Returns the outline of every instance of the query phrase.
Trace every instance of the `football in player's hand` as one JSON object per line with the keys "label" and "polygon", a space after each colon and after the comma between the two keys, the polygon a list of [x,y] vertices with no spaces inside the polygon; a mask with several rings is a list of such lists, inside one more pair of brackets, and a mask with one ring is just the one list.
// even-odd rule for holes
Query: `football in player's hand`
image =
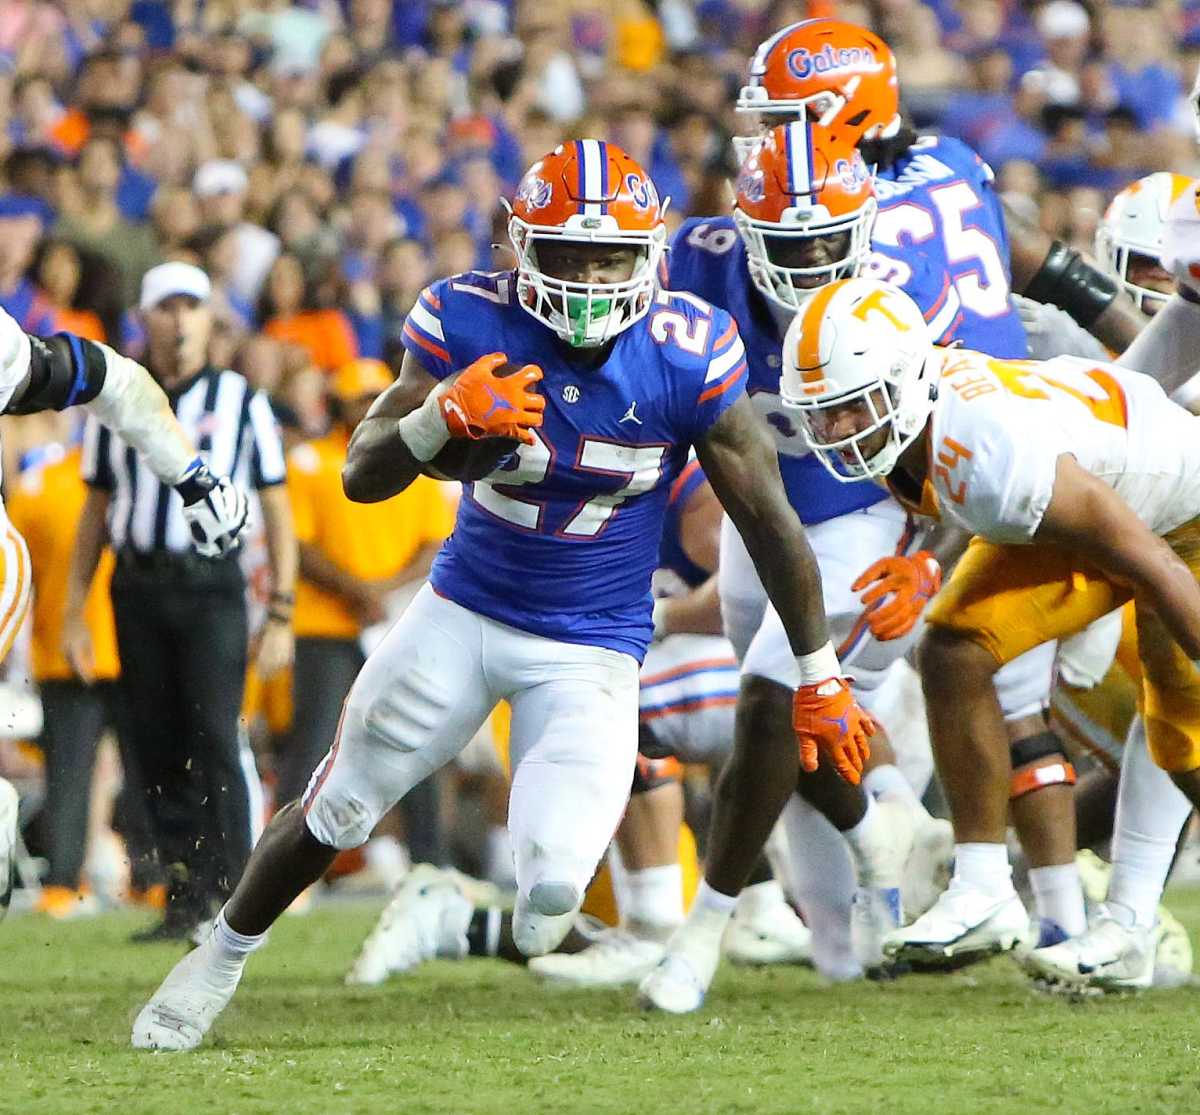
{"label": "football in player's hand", "polygon": [[[475,440],[464,438],[451,438],[443,448],[425,465],[424,472],[438,479],[469,482],[485,478],[507,457],[518,449],[521,443],[516,438],[496,437],[488,437]],[[515,373],[525,365],[506,362],[495,369],[493,374],[499,377],[505,377]]]}

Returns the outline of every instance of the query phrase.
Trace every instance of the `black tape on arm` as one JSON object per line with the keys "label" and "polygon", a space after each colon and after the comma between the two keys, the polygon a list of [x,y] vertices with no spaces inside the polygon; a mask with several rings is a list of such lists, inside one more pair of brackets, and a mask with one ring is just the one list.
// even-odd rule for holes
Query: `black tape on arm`
{"label": "black tape on arm", "polygon": [[1041,267],[1031,280],[1024,292],[1025,296],[1036,301],[1053,305],[1065,311],[1082,327],[1089,328],[1103,313],[1118,295],[1120,288],[1116,280],[1087,261],[1080,253],[1055,239]]}

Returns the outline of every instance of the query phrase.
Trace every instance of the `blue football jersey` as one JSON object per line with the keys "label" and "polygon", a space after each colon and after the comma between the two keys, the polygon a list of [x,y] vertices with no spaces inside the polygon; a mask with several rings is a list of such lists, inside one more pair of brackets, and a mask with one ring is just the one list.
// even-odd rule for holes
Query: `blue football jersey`
{"label": "blue football jersey", "polygon": [[547,400],[544,421],[533,446],[523,446],[487,478],[465,486],[454,530],[434,563],[431,579],[435,591],[467,608],[516,628],[562,641],[604,646],[642,658],[652,633],[650,592],[671,485],[687,463],[689,450],[746,389],[745,349],[730,315],[691,295],[660,291],[649,314],[616,337],[603,364],[589,366],[516,302],[514,274],[472,272],[437,282],[422,292],[402,331],[407,351],[431,374],[441,380],[490,352],[503,351],[513,363],[536,363],[545,375],[538,388]]}
{"label": "blue football jersey", "polygon": [[[951,280],[956,313],[934,332],[940,343],[962,342],[965,347],[1002,359],[1028,358],[1029,352],[1025,332],[1011,297],[1009,244],[1002,210],[990,168],[974,151],[957,139],[923,135],[894,166],[877,173],[876,186],[879,207],[872,233],[872,247],[878,250],[864,274],[900,285],[925,309],[935,292],[921,287],[941,287],[947,274]],[[919,260],[924,278],[913,267]]]}
{"label": "blue football jersey", "polygon": [[684,549],[681,532],[681,518],[696,490],[707,482],[699,461],[694,458],[688,462],[671,487],[668,501],[659,553],[659,572],[669,575],[670,582],[688,588],[696,588],[709,579],[710,573],[691,560]]}
{"label": "blue football jersey", "polygon": [[881,487],[869,481],[850,484],[838,482],[808,450],[797,423],[784,408],[779,397],[782,331],[766,302],[753,285],[747,266],[746,252],[731,217],[689,218],[674,235],[669,256],[669,284],[673,289],[690,291],[730,312],[736,322],[746,348],[751,399],[772,430],[779,458],[779,467],[791,505],[805,524],[818,523],[871,505],[888,497]]}

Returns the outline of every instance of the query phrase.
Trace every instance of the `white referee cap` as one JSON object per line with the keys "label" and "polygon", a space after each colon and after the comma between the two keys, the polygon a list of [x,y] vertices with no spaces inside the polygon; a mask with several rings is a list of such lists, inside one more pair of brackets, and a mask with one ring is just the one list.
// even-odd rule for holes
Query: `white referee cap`
{"label": "white referee cap", "polygon": [[142,280],[139,304],[142,310],[154,308],[167,298],[176,295],[185,295],[193,297],[202,302],[208,301],[211,293],[211,283],[205,272],[196,266],[180,261],[171,261],[159,265],[147,271]]}

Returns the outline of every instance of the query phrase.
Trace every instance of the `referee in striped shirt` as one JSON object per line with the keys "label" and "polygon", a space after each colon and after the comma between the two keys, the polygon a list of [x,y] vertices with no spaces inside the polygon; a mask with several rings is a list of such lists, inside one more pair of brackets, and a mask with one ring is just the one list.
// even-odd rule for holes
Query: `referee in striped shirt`
{"label": "referee in striped shirt", "polygon": [[[252,757],[240,747],[239,722],[248,654],[245,582],[236,555],[218,560],[194,554],[179,495],[156,479],[142,458],[111,432],[90,420],[85,435],[82,469],[89,490],[77,534],[64,619],[64,649],[77,672],[86,676],[90,651],[82,607],[104,543],[109,540],[118,558],[111,589],[121,667],[121,690],[128,707],[129,749],[140,765],[161,858],[169,876],[168,904],[163,923],[140,935],[141,940],[187,936],[225,900],[242,873],[259,818],[251,816],[251,802],[258,794]],[[268,676],[289,665],[293,652],[291,618],[297,561],[287,493],[284,451],[267,399],[238,374],[206,363],[212,328],[209,279],[202,270],[181,262],[167,262],[146,273],[139,303],[147,334],[147,367],[166,392],[176,416],[214,472],[258,493],[271,564],[273,594],[256,661],[260,674]]]}

